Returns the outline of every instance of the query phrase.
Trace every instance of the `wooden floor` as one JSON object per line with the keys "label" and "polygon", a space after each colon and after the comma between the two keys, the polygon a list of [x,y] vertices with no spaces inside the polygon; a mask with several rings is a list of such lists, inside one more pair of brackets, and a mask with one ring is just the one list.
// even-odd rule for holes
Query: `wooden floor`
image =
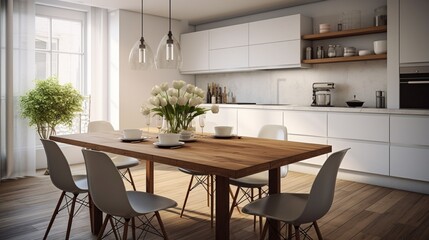
{"label": "wooden floor", "polygon": [[[334,202],[330,212],[319,221],[321,231],[325,239],[429,239],[429,195],[420,194],[357,183],[338,179]],[[60,193],[52,184],[48,177],[39,172],[37,177],[5,181],[0,184],[0,239],[42,239]],[[179,206],[168,211],[162,211],[161,215],[170,239],[214,239],[214,231],[210,227],[210,210],[206,202],[206,196],[202,188],[198,188],[191,192],[184,218],[179,217],[190,176],[180,172],[174,167],[155,165],[155,193],[174,199]],[[253,217],[235,211],[231,223],[231,239],[259,239],[258,231],[253,231]],[[282,192],[308,192],[315,176],[293,172],[289,172],[286,178],[282,179]],[[71,239],[95,239],[90,232],[88,212],[86,208],[76,216],[72,226]],[[61,212],[58,216],[50,233],[48,239],[64,239],[67,217],[66,212]],[[139,190],[145,190],[145,176],[144,163],[131,170]],[[84,164],[72,166],[73,174],[84,173]],[[311,237],[317,239],[314,230],[310,230]],[[147,239],[160,239],[148,234]]]}

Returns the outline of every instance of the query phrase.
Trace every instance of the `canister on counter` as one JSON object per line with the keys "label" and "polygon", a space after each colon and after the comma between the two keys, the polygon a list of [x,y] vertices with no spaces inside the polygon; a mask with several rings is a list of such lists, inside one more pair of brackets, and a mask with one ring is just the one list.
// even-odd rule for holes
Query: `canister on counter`
{"label": "canister on counter", "polygon": [[323,59],[324,57],[324,53],[323,46],[318,46],[317,49],[317,54],[316,52],[317,56],[317,59]]}
{"label": "canister on counter", "polygon": [[386,108],[385,96],[385,92],[383,91],[376,91],[376,108]]}

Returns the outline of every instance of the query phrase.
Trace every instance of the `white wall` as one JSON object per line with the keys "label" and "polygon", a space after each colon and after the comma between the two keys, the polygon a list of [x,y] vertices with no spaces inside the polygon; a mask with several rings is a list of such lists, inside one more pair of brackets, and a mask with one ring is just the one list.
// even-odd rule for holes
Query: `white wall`
{"label": "white wall", "polygon": [[[117,10],[110,13],[109,23],[111,34],[109,40],[111,43],[110,54],[110,71],[109,80],[110,84],[109,117],[116,129],[144,127],[144,118],[140,112],[140,106],[145,103],[150,96],[151,88],[156,84],[167,82],[171,83],[172,80],[181,79],[190,83],[195,84],[195,77],[191,75],[181,75],[178,70],[171,69],[140,71],[131,69],[128,64],[128,59],[130,51],[134,43],[140,39],[140,14],[123,10]],[[144,37],[152,49],[153,53],[156,54],[158,44],[162,38],[168,31],[168,19],[149,15],[144,15]],[[190,32],[194,31],[194,27],[190,27],[187,23],[173,20],[172,25],[173,34],[178,40],[181,33]]]}
{"label": "white wall", "polygon": [[[197,86],[206,89],[209,82],[215,82],[225,85],[235,93],[239,102],[274,103],[283,103],[303,105],[311,104],[312,82],[334,82],[337,86],[333,92],[332,103],[336,106],[346,106],[345,102],[352,99],[355,94],[359,100],[365,101],[365,107],[375,107],[375,90],[387,91],[387,60],[374,61],[323,64],[315,65],[309,69],[290,69],[236,73],[200,75],[196,76]],[[197,26],[197,30],[203,30],[230,25],[300,13],[313,18],[313,28],[317,29],[318,23],[330,23],[332,27],[337,25],[339,14],[354,10],[361,10],[361,27],[373,26],[374,9],[386,4],[386,0],[330,0],[316,3],[237,18]],[[373,49],[373,41],[387,38],[387,33],[364,36],[333,39],[313,42],[313,46],[324,45],[326,50],[328,44],[339,44],[343,46],[354,46],[360,49]]]}

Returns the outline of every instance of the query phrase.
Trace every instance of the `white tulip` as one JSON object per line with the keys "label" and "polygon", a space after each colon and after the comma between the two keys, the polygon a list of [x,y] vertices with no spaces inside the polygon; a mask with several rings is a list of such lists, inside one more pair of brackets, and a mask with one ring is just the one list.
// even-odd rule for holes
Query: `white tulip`
{"label": "white tulip", "polygon": [[158,97],[151,97],[149,101],[150,103],[156,107],[158,107],[160,105],[160,101]]}
{"label": "white tulip", "polygon": [[169,96],[173,96],[178,97],[178,90],[173,88],[169,88],[167,92],[167,93]]}
{"label": "white tulip", "polygon": [[197,106],[199,102],[198,98],[194,97],[195,98],[191,98],[189,101],[189,105],[192,107],[193,107]]}
{"label": "white tulip", "polygon": [[188,84],[186,88],[186,92],[189,93],[193,93],[195,89],[197,89],[194,85],[190,84]]}
{"label": "white tulip", "polygon": [[204,90],[200,88],[196,87],[194,91],[194,93],[198,96],[202,98],[204,98]]}
{"label": "white tulip", "polygon": [[173,80],[173,87],[176,89],[180,89],[184,87],[186,83],[185,81],[181,80]]}
{"label": "white tulip", "polygon": [[168,83],[162,83],[160,86],[161,90],[163,91],[167,91],[169,88]]}
{"label": "white tulip", "polygon": [[216,114],[217,113],[219,112],[219,106],[215,104],[214,103],[211,107],[211,112]]}
{"label": "white tulip", "polygon": [[144,105],[145,106],[141,106],[140,111],[144,116],[145,116],[149,115],[151,110],[148,106]]}
{"label": "white tulip", "polygon": [[174,105],[178,102],[178,98],[175,96],[171,96],[169,99],[169,103],[172,105]]}
{"label": "white tulip", "polygon": [[164,107],[168,104],[166,99],[164,98],[159,98],[160,102],[160,104],[163,108]]}
{"label": "white tulip", "polygon": [[181,95],[178,99],[178,105],[182,106],[186,105],[187,101],[188,101],[186,97],[182,96]]}
{"label": "white tulip", "polygon": [[185,92],[184,97],[186,97],[187,100],[190,100],[193,96],[193,94],[187,93],[186,94]]}
{"label": "white tulip", "polygon": [[151,95],[155,96],[161,92],[161,88],[157,85],[156,85],[152,88],[151,93]]}

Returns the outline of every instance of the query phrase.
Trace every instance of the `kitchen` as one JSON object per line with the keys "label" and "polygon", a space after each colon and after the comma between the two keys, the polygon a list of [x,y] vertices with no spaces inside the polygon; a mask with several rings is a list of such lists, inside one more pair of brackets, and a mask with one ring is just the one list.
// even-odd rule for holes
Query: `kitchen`
{"label": "kitchen", "polygon": [[[373,50],[373,41],[387,39],[387,48],[388,58],[384,60],[358,61],[321,64],[311,64],[301,67],[286,68],[268,67],[262,70],[248,69],[217,69],[213,71],[207,69],[199,72],[170,70],[151,70],[144,72],[130,70],[127,63],[129,52],[134,42],[139,38],[140,13],[123,10],[111,10],[106,17],[109,21],[108,42],[105,48],[108,53],[110,65],[118,67],[108,69],[108,81],[93,82],[93,92],[92,119],[108,119],[120,129],[141,127],[144,120],[138,110],[150,95],[150,89],[153,85],[174,79],[182,79],[205,90],[208,84],[214,82],[233,92],[237,103],[258,103],[249,105],[220,105],[220,115],[209,115],[204,131],[212,132],[215,125],[223,124],[234,126],[235,134],[242,136],[255,136],[256,132],[252,126],[273,123],[283,124],[288,127],[290,140],[315,142],[345,147],[353,145],[352,149],[362,149],[367,158],[366,150],[371,149],[369,158],[364,160],[364,164],[348,163],[339,174],[340,179],[349,180],[428,194],[429,190],[427,173],[428,165],[427,159],[429,142],[427,138],[428,114],[427,110],[400,110],[399,75],[400,67],[405,66],[400,57],[400,34],[399,0],[377,1],[344,1],[328,0],[238,17],[190,26],[186,21],[173,21],[173,33],[178,40],[181,34],[197,32],[298,14],[312,18],[311,32],[317,32],[320,23],[329,23],[333,31],[337,30],[338,17],[341,13],[360,10],[360,24],[361,28],[373,26],[374,9],[387,4],[387,14],[389,21],[386,32],[350,37],[311,41],[314,56],[315,46],[333,44]],[[165,32],[167,20],[148,14],[145,18],[145,37],[154,50],[158,41]],[[313,100],[313,86],[315,82],[335,82],[335,88],[330,90],[331,102],[332,107],[309,107]],[[316,173],[326,156],[305,163],[292,165],[290,170],[307,173]],[[396,161],[394,156],[406,157],[401,154],[403,148],[419,157],[411,166]],[[383,91],[386,96],[386,109],[376,109],[376,91]],[[346,108],[346,101],[353,100],[354,95],[364,103],[363,108]],[[46,161],[38,155],[38,168],[42,168]],[[184,62],[186,66],[185,44],[181,38]],[[418,49],[427,59],[429,54]],[[246,125],[249,118],[254,120],[252,124]],[[428,30],[420,32],[427,38]],[[304,47],[300,55],[304,60]],[[405,126],[416,126],[416,128],[402,128]],[[356,158],[362,161],[357,151]],[[101,90],[109,90],[108,94]],[[39,153],[44,153],[41,147]]]}

